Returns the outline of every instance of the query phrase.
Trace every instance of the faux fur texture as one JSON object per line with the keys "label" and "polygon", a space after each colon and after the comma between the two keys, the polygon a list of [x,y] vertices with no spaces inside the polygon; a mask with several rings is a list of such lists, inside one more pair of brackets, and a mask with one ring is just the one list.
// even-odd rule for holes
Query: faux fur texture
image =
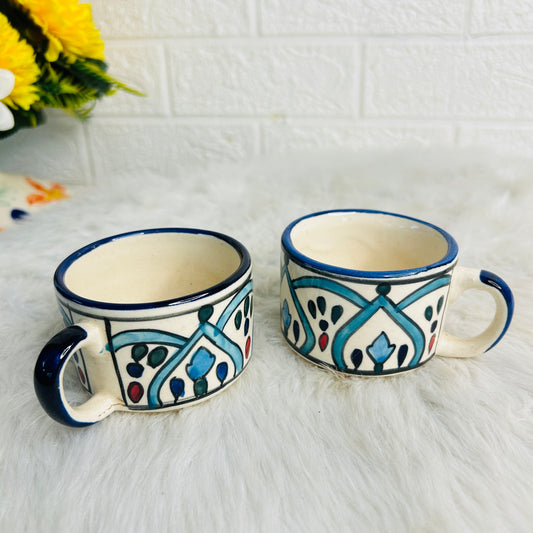
{"label": "faux fur texture", "polygon": [[[533,327],[532,289],[533,167],[531,161],[503,159],[478,151],[437,150],[299,155],[221,167],[181,180],[159,177],[127,180],[85,192],[0,235],[0,405],[0,532],[114,532],[169,531],[294,532],[524,532],[533,530]],[[158,415],[117,413],[87,429],[71,429],[57,424],[43,412],[34,394],[32,380],[34,363],[42,345],[62,327],[51,280],[56,265],[71,251],[98,238],[127,230],[163,226],[203,227],[231,234],[248,246],[254,260],[256,325],[253,360],[241,379],[222,394],[196,406]],[[376,208],[412,215],[441,225],[452,233],[460,245],[460,264],[493,270],[509,282],[517,299],[515,317],[507,336],[489,353],[470,360],[435,358],[416,371],[389,378],[341,377],[305,362],[286,346],[279,329],[279,246],[282,229],[294,218],[316,210],[346,207]],[[479,330],[490,319],[491,303],[474,291],[453,306],[448,315],[448,329],[462,334]],[[71,375],[66,383],[75,397],[80,387]]]}

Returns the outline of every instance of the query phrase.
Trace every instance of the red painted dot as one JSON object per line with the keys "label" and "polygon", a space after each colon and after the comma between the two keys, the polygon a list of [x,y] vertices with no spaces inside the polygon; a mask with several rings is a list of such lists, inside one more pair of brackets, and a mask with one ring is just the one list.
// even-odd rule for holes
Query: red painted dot
{"label": "red painted dot", "polygon": [[251,337],[248,337],[246,341],[245,350],[245,358],[248,358],[249,356],[251,345]]}
{"label": "red painted dot", "polygon": [[131,382],[128,387],[128,388],[127,392],[129,397],[133,403],[138,403],[142,397],[144,392],[144,390],[141,384],[137,382]]}
{"label": "red painted dot", "polygon": [[86,379],[84,374],[82,370],[78,366],[78,371],[79,377],[83,385],[84,384],[86,383]]}
{"label": "red painted dot", "polygon": [[429,350],[430,352],[434,344],[436,337],[437,336],[433,335],[430,340],[429,345]]}
{"label": "red painted dot", "polygon": [[328,335],[326,333],[322,333],[322,334],[319,338],[319,345],[321,350],[324,351],[327,346],[329,339]]}

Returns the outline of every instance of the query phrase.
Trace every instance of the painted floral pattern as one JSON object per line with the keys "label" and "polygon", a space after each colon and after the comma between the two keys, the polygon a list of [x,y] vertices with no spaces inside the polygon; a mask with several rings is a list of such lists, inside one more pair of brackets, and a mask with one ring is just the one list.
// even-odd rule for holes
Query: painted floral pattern
{"label": "painted floral pattern", "polygon": [[450,275],[446,273],[428,279],[368,283],[348,282],[342,279],[327,278],[294,266],[286,256],[282,264],[281,277],[281,324],[283,335],[291,347],[311,361],[346,373],[370,375],[390,374],[419,366],[435,354],[436,340],[442,322],[445,299],[450,281]]}

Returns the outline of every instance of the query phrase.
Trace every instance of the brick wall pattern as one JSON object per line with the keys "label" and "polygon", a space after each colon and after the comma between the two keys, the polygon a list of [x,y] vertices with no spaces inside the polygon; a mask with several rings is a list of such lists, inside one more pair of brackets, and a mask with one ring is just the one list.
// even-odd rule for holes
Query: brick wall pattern
{"label": "brick wall pattern", "polygon": [[92,0],[93,16],[106,43],[106,54],[111,74],[148,94],[144,99],[122,93],[99,102],[89,123],[82,124],[58,112],[49,113],[46,126],[21,132],[0,143],[0,160],[3,171],[24,172],[74,183],[97,183],[134,173],[183,176],[212,163],[243,160],[251,156],[334,149],[389,148],[399,146],[478,145],[526,156],[533,156],[533,0],[112,0]]}

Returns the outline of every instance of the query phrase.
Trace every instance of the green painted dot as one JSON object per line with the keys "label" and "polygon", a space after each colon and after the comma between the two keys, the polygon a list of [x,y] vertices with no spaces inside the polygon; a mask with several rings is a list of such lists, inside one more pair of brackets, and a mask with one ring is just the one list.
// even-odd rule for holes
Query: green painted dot
{"label": "green painted dot", "polygon": [[308,303],[308,309],[313,319],[316,319],[317,314],[317,310],[315,302],[311,300],[309,300]]}
{"label": "green painted dot", "polygon": [[141,360],[141,359],[145,357],[149,350],[147,345],[143,343],[144,344],[137,344],[133,345],[131,352],[131,355],[133,359],[137,362]]}
{"label": "green painted dot", "polygon": [[239,330],[242,322],[242,312],[239,310],[236,314],[234,320],[235,326],[237,330]]}
{"label": "green painted dot", "polygon": [[318,308],[321,314],[324,315],[326,308],[326,301],[324,297],[320,296],[317,298],[317,302]]}
{"label": "green painted dot", "polygon": [[424,314],[426,319],[429,321],[432,319],[433,315],[433,310],[431,306],[429,306],[425,309],[425,313]]}
{"label": "green painted dot", "polygon": [[376,292],[381,295],[387,295],[390,291],[391,287],[389,283],[380,283],[376,288]]}
{"label": "green painted dot", "polygon": [[168,348],[160,346],[152,350],[148,356],[147,362],[150,367],[155,368],[161,364],[162,364],[166,357],[168,353]]}
{"label": "green painted dot", "polygon": [[193,388],[195,396],[198,397],[205,395],[207,392],[207,380],[203,377],[199,379],[198,379],[194,382],[194,386]]}
{"label": "green painted dot", "polygon": [[340,305],[334,305],[331,311],[331,318],[334,325],[339,320],[343,313],[343,307]]}
{"label": "green painted dot", "polygon": [[247,315],[250,307],[250,298],[251,297],[247,296],[244,303],[244,314]]}
{"label": "green painted dot", "polygon": [[213,306],[211,305],[206,305],[202,307],[201,307],[198,313],[198,317],[201,324],[207,322],[212,315],[213,313]]}
{"label": "green painted dot", "polygon": [[440,313],[441,310],[444,302],[444,298],[445,297],[441,296],[438,301],[437,306],[437,313]]}

